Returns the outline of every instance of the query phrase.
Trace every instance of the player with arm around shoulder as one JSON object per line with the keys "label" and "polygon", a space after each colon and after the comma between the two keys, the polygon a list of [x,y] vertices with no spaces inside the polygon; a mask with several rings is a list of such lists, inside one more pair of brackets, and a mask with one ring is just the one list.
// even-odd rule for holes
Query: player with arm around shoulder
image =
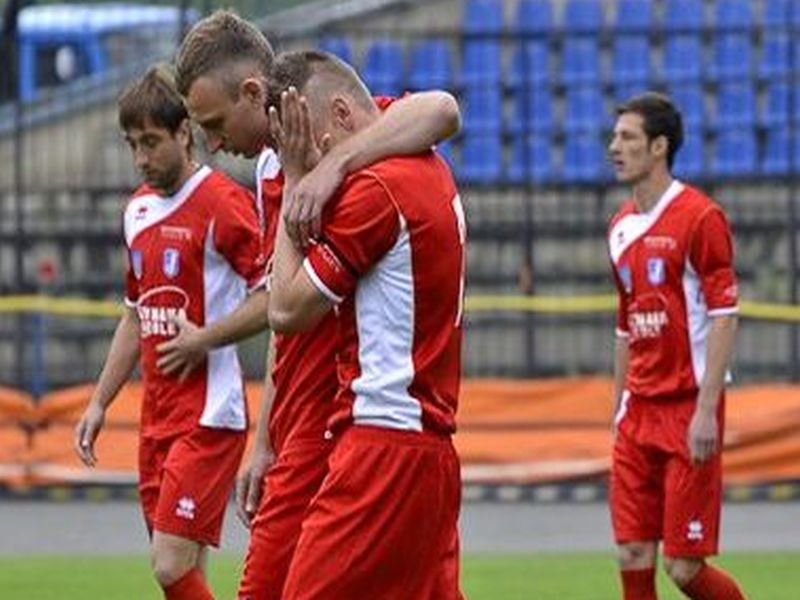
{"label": "player with arm around shoulder", "polygon": [[[291,333],[312,327],[336,305],[339,387],[329,427],[335,442],[324,483],[308,510],[284,591],[284,600],[322,598],[459,599],[457,521],[460,503],[459,461],[451,442],[459,387],[465,227],[462,207],[449,168],[433,151],[413,156],[380,161],[347,177],[323,218],[321,238],[303,255],[280,225],[274,260],[270,319],[276,331]],[[325,153],[369,125],[379,115],[363,83],[349,66],[323,52],[296,52],[279,56],[273,77],[282,94],[281,117],[284,128],[304,130]],[[288,179],[284,202],[291,202],[292,179]],[[280,146],[285,131],[274,133]]]}
{"label": "player with arm around shoulder", "polygon": [[619,296],[615,358],[614,409],[615,438],[610,481],[610,505],[625,600],[652,600],[656,598],[654,571],[659,543],[663,543],[664,564],[670,579],[691,599],[741,600],[744,596],[731,576],[706,562],[706,558],[717,553],[722,492],[721,454],[724,425],[724,384],[734,345],[738,296],[730,229],[722,209],[700,191],[673,178],[670,170],[683,138],[681,115],[667,97],[652,92],[633,98],[619,107],[609,150],[618,181],[632,187],[632,197],[622,205],[610,223],[608,239],[613,275]]}
{"label": "player with arm around shoulder", "polygon": [[[337,384],[335,368],[336,324],[332,314],[303,335],[273,335],[270,354],[275,367],[268,366],[253,453],[237,487],[237,510],[250,527],[251,537],[238,597],[256,600],[280,599],[286,573],[300,530],[303,515],[326,473],[331,442],[327,428]],[[219,11],[197,23],[186,36],[177,57],[178,83],[193,119],[203,128],[211,151],[224,150],[258,158],[256,170],[257,201],[265,234],[265,254],[270,258],[281,213],[284,171],[273,149],[266,106],[272,51],[266,39],[254,26],[229,11]],[[383,111],[372,127],[328,155],[327,171],[338,175],[390,154],[419,152],[457,131],[460,119],[454,98],[445,92],[429,92],[405,97],[394,102],[380,99]],[[315,187],[304,206],[311,208],[302,222],[287,214],[286,223],[298,238],[313,234],[313,217],[336,187],[327,174],[320,177],[318,168],[307,175],[324,183]],[[213,345],[217,332],[197,330],[191,336],[164,344],[162,360]],[[303,174],[317,164],[320,154],[314,147],[300,162]]]}
{"label": "player with arm around shoulder", "polygon": [[183,381],[158,369],[156,347],[176,334],[175,318],[208,325],[265,292],[266,273],[262,239],[251,195],[226,177],[191,160],[192,137],[187,113],[168,70],[157,66],[129,86],[119,99],[119,122],[144,182],[131,198],[124,212],[124,232],[128,263],[126,282],[126,311],[117,328],[106,362],[89,404],[75,431],[75,446],[80,457],[90,466],[95,464],[94,443],[103,425],[105,411],[140,360],[144,393],[141,411],[139,461],[139,495],[151,541],[152,570],[167,600],[206,600],[213,597],[203,575],[207,545],[218,546],[224,511],[244,449],[247,425],[243,378],[234,345],[214,349]]}

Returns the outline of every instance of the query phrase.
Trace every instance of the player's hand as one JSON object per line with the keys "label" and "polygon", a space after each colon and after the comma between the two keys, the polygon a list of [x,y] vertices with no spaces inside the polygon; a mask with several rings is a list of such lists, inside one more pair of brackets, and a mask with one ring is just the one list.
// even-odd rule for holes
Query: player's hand
{"label": "player's hand", "polygon": [[250,524],[258,509],[263,491],[264,476],[269,467],[274,463],[275,457],[272,449],[262,445],[262,447],[254,447],[248,464],[237,480],[236,489],[236,514],[245,527],[249,528]]}
{"label": "player's hand", "polygon": [[177,375],[180,382],[184,382],[189,375],[205,358],[209,350],[201,333],[201,329],[182,316],[175,316],[172,321],[178,332],[173,338],[158,345],[156,349],[159,356],[156,363],[158,369],[166,375]]}
{"label": "player's hand", "polygon": [[689,426],[688,435],[688,445],[691,460],[695,465],[706,461],[712,457],[718,450],[719,439],[717,418],[715,412],[702,409],[698,406],[694,413]]}
{"label": "player's hand", "polygon": [[291,197],[284,209],[284,219],[286,223],[287,232],[295,243],[303,248],[307,247],[311,240],[319,237],[321,233],[322,217],[324,208],[341,184],[344,178],[344,172],[336,161],[326,155],[317,165],[294,185],[290,193]]}
{"label": "player's hand", "polygon": [[105,418],[105,410],[98,404],[90,402],[81,418],[75,427],[73,444],[76,452],[81,461],[87,466],[92,467],[96,466],[97,460],[94,449],[95,441],[104,424]]}

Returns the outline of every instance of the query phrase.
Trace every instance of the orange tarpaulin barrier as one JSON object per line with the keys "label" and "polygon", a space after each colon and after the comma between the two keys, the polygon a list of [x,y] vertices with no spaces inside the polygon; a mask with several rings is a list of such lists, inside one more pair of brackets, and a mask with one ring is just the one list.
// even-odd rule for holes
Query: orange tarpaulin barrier
{"label": "orange tarpaulin barrier", "polygon": [[[458,418],[459,430],[455,438],[464,466],[464,479],[471,482],[530,483],[603,478],[608,471],[610,446],[611,380],[601,377],[532,380],[476,379],[463,382]],[[135,482],[140,391],[138,382],[125,386],[107,416],[106,427],[97,444],[98,469],[84,469],[72,450],[73,429],[91,394],[92,385],[84,385],[48,394],[37,404],[19,391],[0,388],[0,480],[12,484],[34,484],[58,482],[87,482],[106,483]],[[764,385],[738,388],[729,391],[724,463],[727,483],[753,483],[800,478],[800,386]],[[247,384],[251,420],[255,420],[262,387],[258,382]]]}

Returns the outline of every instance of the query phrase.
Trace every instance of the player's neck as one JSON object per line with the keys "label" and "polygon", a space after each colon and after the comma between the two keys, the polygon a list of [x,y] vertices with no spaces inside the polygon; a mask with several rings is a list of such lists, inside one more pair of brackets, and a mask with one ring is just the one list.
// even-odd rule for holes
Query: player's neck
{"label": "player's neck", "polygon": [[170,189],[158,190],[163,196],[167,197],[175,195],[196,172],[200,167],[199,163],[193,161],[189,161],[184,164],[181,170],[180,175],[170,187]]}
{"label": "player's neck", "polygon": [[652,173],[633,187],[633,199],[639,212],[644,213],[649,212],[658,202],[667,190],[674,180],[668,171],[660,171]]}

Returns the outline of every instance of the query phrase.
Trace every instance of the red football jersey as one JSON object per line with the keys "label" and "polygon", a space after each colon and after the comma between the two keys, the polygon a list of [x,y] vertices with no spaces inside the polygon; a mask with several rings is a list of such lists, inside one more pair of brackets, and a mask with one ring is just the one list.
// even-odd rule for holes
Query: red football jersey
{"label": "red football jersey", "polygon": [[126,281],[126,304],[138,312],[141,330],[141,364],[144,387],[142,411],[142,434],[149,437],[168,437],[191,429],[199,423],[209,427],[242,430],[248,427],[243,382],[235,345],[212,350],[203,364],[192,372],[186,382],[180,384],[175,376],[165,376],[156,367],[157,345],[177,334],[171,318],[179,314],[201,326],[214,322],[231,312],[244,300],[248,291],[264,285],[266,279],[263,241],[251,195],[223,175],[202,166],[173,196],[163,197],[147,186],[139,188],[128,203],[124,216],[124,231],[129,260]]}
{"label": "red football jersey", "polygon": [[337,306],[339,326],[338,361],[340,384],[330,428],[338,428],[351,420],[357,424],[418,431],[425,429],[447,434],[454,431],[460,376],[466,226],[462,206],[449,168],[433,151],[419,155],[381,161],[348,177],[332,205],[323,226],[322,241],[312,246],[303,265],[316,287]]}
{"label": "red football jersey", "polygon": [[[337,333],[335,316],[331,312],[310,331],[290,336],[276,334],[276,352],[274,369],[272,375],[275,393],[269,420],[270,441],[277,452],[289,442],[301,440],[320,440],[325,434],[328,421],[333,410],[333,401],[338,385],[336,369],[336,351]],[[265,252],[270,263],[273,254],[278,221],[281,217],[281,211],[284,180],[278,157],[272,149],[265,149],[258,158],[256,170],[257,195],[263,216],[262,221],[265,233]],[[382,111],[392,103],[392,98],[379,97],[374,100]]]}
{"label": "red football jersey", "polygon": [[617,334],[629,340],[629,363],[625,388],[635,394],[649,397],[691,393],[698,389],[704,375],[708,335],[712,316],[737,313],[738,307],[737,281],[733,266],[733,248],[730,230],[722,209],[699,191],[675,181],[648,213],[638,213],[632,199],[624,203],[611,222],[608,242],[619,299]]}

